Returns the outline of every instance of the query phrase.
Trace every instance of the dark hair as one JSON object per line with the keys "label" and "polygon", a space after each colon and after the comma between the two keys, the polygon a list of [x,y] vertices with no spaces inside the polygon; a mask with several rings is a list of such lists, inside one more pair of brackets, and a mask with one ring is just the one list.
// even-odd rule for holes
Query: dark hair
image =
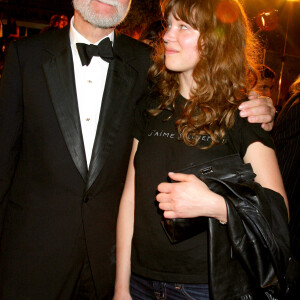
{"label": "dark hair", "polygon": [[[234,113],[238,106],[247,95],[250,89],[255,86],[257,80],[256,63],[259,47],[251,31],[244,11],[240,3],[234,0],[166,0],[162,2],[163,14],[166,20],[171,13],[176,17],[187,23],[200,32],[198,44],[200,59],[193,72],[193,78],[197,87],[191,91],[190,99],[184,108],[181,116],[176,123],[178,130],[186,144],[192,146],[197,146],[201,134],[209,134],[212,140],[210,147],[221,142],[225,135],[225,130],[233,126],[234,122]],[[161,103],[157,108],[149,111],[153,116],[157,115],[163,110],[169,110],[174,111],[175,101],[179,93],[179,80],[178,73],[166,69],[164,62],[164,44],[161,40],[154,56],[154,63],[149,72],[150,79],[161,96]]]}
{"label": "dark hair", "polygon": [[149,24],[144,31],[142,33],[139,39],[140,40],[149,40],[154,41],[158,40],[164,29],[163,20],[157,20]]}

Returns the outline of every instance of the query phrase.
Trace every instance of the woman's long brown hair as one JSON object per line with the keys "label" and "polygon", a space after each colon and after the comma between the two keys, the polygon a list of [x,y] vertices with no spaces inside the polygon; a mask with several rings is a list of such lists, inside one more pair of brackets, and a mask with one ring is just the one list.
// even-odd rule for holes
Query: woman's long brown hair
{"label": "woman's long brown hair", "polygon": [[[208,148],[218,143],[224,138],[226,129],[231,128],[234,123],[234,113],[241,102],[246,98],[249,91],[256,83],[257,77],[256,66],[259,53],[259,47],[250,29],[244,10],[238,1],[232,0],[164,0],[162,5],[164,17],[167,19],[170,13],[187,23],[200,32],[198,44],[200,59],[193,72],[193,78],[197,87],[191,91],[189,100],[183,109],[181,117],[176,122],[177,128],[185,143],[190,146],[197,146],[200,136],[206,134],[210,135],[212,142]],[[164,62],[164,45],[163,41],[157,46],[154,58],[154,63],[149,72],[149,78],[154,84],[155,89],[161,94],[161,104],[155,109],[150,110],[150,114],[156,116],[163,110],[169,110],[174,111],[176,97],[179,93],[179,74],[166,69]]]}

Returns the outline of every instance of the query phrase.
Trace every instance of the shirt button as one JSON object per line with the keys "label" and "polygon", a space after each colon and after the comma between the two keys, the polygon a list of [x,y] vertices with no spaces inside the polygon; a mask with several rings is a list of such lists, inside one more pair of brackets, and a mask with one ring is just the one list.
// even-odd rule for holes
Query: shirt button
{"label": "shirt button", "polygon": [[88,202],[94,199],[93,198],[91,195],[86,195],[83,200],[86,204]]}
{"label": "shirt button", "polygon": [[84,119],[88,122],[89,120],[90,122],[90,118],[89,118]]}
{"label": "shirt button", "polygon": [[92,83],[92,80],[87,80],[88,83]]}

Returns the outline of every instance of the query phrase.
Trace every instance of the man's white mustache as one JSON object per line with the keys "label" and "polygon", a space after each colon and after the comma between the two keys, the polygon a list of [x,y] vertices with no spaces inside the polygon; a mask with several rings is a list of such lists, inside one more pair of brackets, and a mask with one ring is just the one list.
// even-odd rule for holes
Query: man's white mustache
{"label": "man's white mustache", "polygon": [[107,4],[115,7],[119,6],[120,3],[116,0],[96,0],[105,4]]}

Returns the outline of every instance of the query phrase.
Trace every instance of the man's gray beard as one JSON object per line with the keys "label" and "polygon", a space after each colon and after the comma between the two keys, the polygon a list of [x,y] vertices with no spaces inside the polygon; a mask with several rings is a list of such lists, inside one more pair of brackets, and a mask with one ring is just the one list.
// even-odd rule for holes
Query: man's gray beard
{"label": "man's gray beard", "polygon": [[129,10],[130,5],[130,1],[127,7],[125,5],[121,5],[118,1],[114,0],[101,0],[102,3],[109,4],[115,7],[116,11],[113,15],[109,17],[105,16],[101,16],[98,14],[94,13],[90,5],[90,4],[92,0],[73,0],[73,5],[75,10],[76,10],[80,13],[84,20],[88,22],[94,26],[100,28],[109,28],[114,27],[120,23],[126,16]]}

